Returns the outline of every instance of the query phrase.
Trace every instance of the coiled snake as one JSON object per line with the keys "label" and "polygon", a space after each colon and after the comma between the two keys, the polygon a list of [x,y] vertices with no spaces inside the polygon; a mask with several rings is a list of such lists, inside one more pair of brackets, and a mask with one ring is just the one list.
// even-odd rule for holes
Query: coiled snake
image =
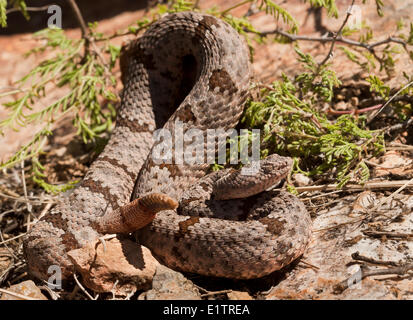
{"label": "coiled snake", "polygon": [[[36,224],[24,240],[24,250],[30,273],[40,278],[47,279],[49,265],[59,265],[65,278],[73,272],[73,266],[66,253],[70,250],[81,247],[106,233],[135,232],[139,242],[150,249],[156,258],[171,268],[211,276],[244,279],[261,277],[285,266],[302,254],[308,244],[311,232],[311,220],[303,204],[294,196],[286,192],[264,191],[286,176],[291,167],[291,159],[275,155],[262,160],[257,175],[246,176],[235,170],[223,170],[207,175],[209,165],[205,163],[190,163],[181,160],[198,148],[203,151],[207,129],[232,129],[238,123],[248,91],[251,69],[246,45],[233,28],[213,16],[190,12],[169,14],[152,25],[143,36],[129,45],[121,62],[125,85],[114,131],[104,150],[93,163],[79,186]],[[164,127],[174,138],[179,130],[199,129],[203,141],[186,138],[182,141],[183,156],[174,154],[172,163],[158,163],[153,155],[154,130]],[[174,149],[179,142],[177,138],[173,142]]]}

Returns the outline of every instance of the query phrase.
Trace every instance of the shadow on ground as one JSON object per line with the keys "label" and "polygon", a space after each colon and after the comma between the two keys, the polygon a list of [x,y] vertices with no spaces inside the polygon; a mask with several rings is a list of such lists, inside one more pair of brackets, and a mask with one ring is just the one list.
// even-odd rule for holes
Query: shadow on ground
{"label": "shadow on ground", "polygon": [[[91,0],[83,0],[76,2],[86,22],[91,22],[98,21],[116,16],[125,11],[136,11],[147,7],[147,0],[121,0],[113,1],[105,0],[101,1]],[[21,33],[31,33],[46,28],[48,19],[54,13],[47,13],[47,8],[43,11],[35,11],[29,12],[30,20],[25,19],[21,12],[12,12],[7,15],[9,25],[5,28],[0,28],[0,35],[11,35]],[[78,27],[77,21],[68,1],[62,0],[26,0],[27,7],[43,7],[55,4],[61,7],[62,11],[62,28],[73,28]]]}

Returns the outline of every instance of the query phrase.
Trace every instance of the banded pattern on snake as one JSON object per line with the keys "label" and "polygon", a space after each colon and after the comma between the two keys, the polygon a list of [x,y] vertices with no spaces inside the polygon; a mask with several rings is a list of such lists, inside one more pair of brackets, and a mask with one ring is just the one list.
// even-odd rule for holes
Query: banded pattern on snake
{"label": "banded pattern on snake", "polygon": [[[157,164],[151,151],[154,144],[154,130],[164,127],[174,137],[182,127],[183,132],[197,128],[205,142],[207,129],[223,129],[222,138],[227,130],[235,127],[239,121],[248,92],[251,70],[247,47],[234,29],[226,23],[212,16],[191,12],[169,14],[155,23],[138,40],[131,42],[125,50],[121,62],[124,79],[124,88],[115,128],[105,149],[93,163],[80,184],[33,227],[24,240],[24,250],[30,273],[45,280],[48,276],[47,271],[50,265],[59,265],[65,278],[73,272],[73,266],[67,255],[68,251],[81,247],[106,233],[131,232],[150,222],[135,233],[139,243],[149,248],[157,259],[173,269],[211,276],[244,279],[261,277],[281,268],[301,255],[308,244],[311,233],[311,220],[302,202],[288,192],[264,191],[285,177],[290,170],[292,162],[290,158],[273,155],[261,161],[258,175],[242,176],[239,171],[227,169],[207,175],[209,164],[189,164],[174,156],[172,163]],[[205,148],[191,139],[184,139],[182,149],[191,154],[196,147]]]}

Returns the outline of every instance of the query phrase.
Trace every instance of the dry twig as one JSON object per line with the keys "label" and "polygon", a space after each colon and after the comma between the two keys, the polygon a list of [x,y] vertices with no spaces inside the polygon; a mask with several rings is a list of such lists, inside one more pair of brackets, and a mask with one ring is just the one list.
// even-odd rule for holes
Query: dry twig
{"label": "dry twig", "polygon": [[76,273],[74,273],[73,276],[75,281],[77,285],[86,295],[90,300],[97,300],[97,299],[99,296],[99,294],[96,295],[95,298],[90,295],[89,293],[83,286],[78,279]]}
{"label": "dry twig", "polygon": [[[361,273],[361,277],[360,281],[366,278],[367,277],[381,275],[391,275],[395,274],[400,276],[403,275],[407,274],[410,270],[413,270],[413,264],[406,264],[408,265],[394,267],[392,268],[385,269],[371,270],[366,268],[362,268],[360,269]],[[335,294],[339,294],[341,293],[354,284],[353,280],[353,276],[348,278],[335,285],[333,289]]]}
{"label": "dry twig", "polygon": [[367,120],[367,124],[371,123],[374,118],[387,107],[388,104],[404,90],[413,84],[413,81],[411,81],[408,83],[396,92],[390,99],[386,101],[386,103],[382,105],[382,107]]}
{"label": "dry twig", "polygon": [[[300,193],[304,192],[319,191],[332,191],[336,190],[347,191],[353,191],[374,190],[391,189],[403,187],[404,188],[413,188],[413,179],[411,180],[385,181],[377,181],[379,182],[373,181],[367,182],[363,185],[357,184],[346,184],[340,189],[337,184],[331,184],[310,186],[298,187],[294,188]],[[277,188],[276,190],[281,190],[283,189]]]}
{"label": "dry twig", "polygon": [[340,36],[345,25],[346,25],[349,18],[352,14],[352,11],[355,0],[352,0],[352,2],[349,8],[348,8],[346,16],[342,24],[337,32],[333,35],[329,51],[327,55],[319,64],[319,68],[327,62],[333,54],[333,50],[338,37],[339,36]]}
{"label": "dry twig", "polygon": [[230,289],[225,289],[227,290],[213,291],[209,291],[206,293],[205,294],[201,294],[201,298],[202,298],[215,295],[231,293],[233,291]]}
{"label": "dry twig", "polygon": [[21,299],[26,300],[39,300],[31,297],[16,293],[15,292],[0,288],[0,292],[13,296],[14,296]]}
{"label": "dry twig", "polygon": [[398,265],[396,262],[392,261],[382,261],[367,257],[359,254],[359,252],[357,251],[351,255],[352,259],[355,260],[361,261],[373,264],[381,265],[385,265],[398,266]]}
{"label": "dry twig", "polygon": [[[48,9],[50,5],[45,5],[47,6],[35,7],[26,7],[25,9],[26,11],[30,11],[35,12],[44,11],[48,10]],[[6,10],[6,14],[12,13],[15,12],[22,11],[18,8],[11,8]]]}
{"label": "dry twig", "polygon": [[377,238],[381,238],[384,236],[387,238],[395,238],[408,239],[413,238],[413,233],[405,233],[386,231],[378,231],[368,230],[364,230],[363,233],[364,234],[371,237]]}

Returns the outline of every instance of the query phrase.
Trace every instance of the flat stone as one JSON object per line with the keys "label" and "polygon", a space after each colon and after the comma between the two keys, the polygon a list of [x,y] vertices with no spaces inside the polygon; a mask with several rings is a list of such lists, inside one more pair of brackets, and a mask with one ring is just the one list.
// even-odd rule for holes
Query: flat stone
{"label": "flat stone", "polygon": [[[361,225],[357,220],[366,213],[357,213],[353,208],[354,204],[368,212],[370,206],[376,202],[375,197],[368,192],[357,196],[345,197],[336,205],[316,212],[316,216],[313,221],[313,229],[319,232],[313,232],[312,239],[308,248],[295,268],[288,273],[283,280],[272,289],[269,293],[264,295],[265,299],[351,300],[356,299],[378,300],[401,299],[409,300],[413,299],[412,282],[408,277],[392,275],[371,276],[360,280],[359,268],[361,264],[352,258],[352,254],[357,252],[361,255],[380,261],[392,261],[400,265],[411,260],[413,249],[413,243],[407,239],[386,239],[370,237],[363,233],[364,229],[374,227],[373,221],[368,225]],[[388,216],[402,216],[399,220],[394,219],[386,230],[402,233],[410,233],[413,219],[413,195],[396,195],[399,199],[381,207],[381,214]],[[369,265],[369,270],[376,270],[387,269],[389,266]],[[347,281],[348,288],[340,291],[335,288],[340,284]]]}
{"label": "flat stone", "polygon": [[232,291],[227,294],[229,300],[253,300],[253,299],[249,294],[248,292],[236,291]]}
{"label": "flat stone", "polygon": [[153,257],[148,249],[128,239],[122,239],[114,238],[105,242],[106,246],[106,250],[101,242],[97,241],[83,248],[71,250],[68,254],[74,264],[76,269],[82,276],[84,285],[96,292],[112,292],[117,295],[121,295],[125,296],[138,290],[147,290],[150,286],[158,264],[157,260]]}
{"label": "flat stone", "polygon": [[[48,300],[47,297],[42,294],[40,290],[35,284],[33,281],[29,280],[13,285],[7,289],[6,290],[17,293],[17,294],[29,297],[33,299],[40,300]],[[11,294],[0,292],[1,296],[0,300],[27,300]]]}
{"label": "flat stone", "polygon": [[162,265],[158,265],[152,284],[152,289],[148,291],[141,294],[138,299],[141,300],[199,300],[201,299],[199,291],[191,281],[187,279],[180,273],[172,270]]}

